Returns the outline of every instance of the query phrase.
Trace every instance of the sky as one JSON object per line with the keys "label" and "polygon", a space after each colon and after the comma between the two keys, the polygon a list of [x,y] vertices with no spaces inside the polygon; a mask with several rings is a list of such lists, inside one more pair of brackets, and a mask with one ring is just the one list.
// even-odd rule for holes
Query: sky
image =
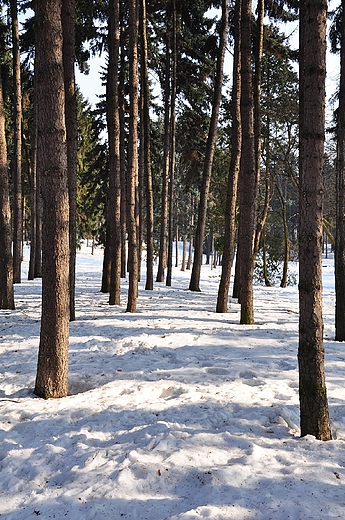
{"label": "sky", "polygon": [[[41,305],[41,280],[27,281],[28,251],[26,247],[22,283],[15,286],[16,311],[0,311],[0,520],[56,519],[73,520],[201,520],[325,520],[345,517],[345,360],[343,343],[334,342],[334,301],[333,258],[323,259],[326,375],[333,441],[321,442],[310,436],[300,437],[297,357],[298,335],[298,294],[296,285],[287,288],[255,286],[255,325],[239,325],[240,307],[231,298],[227,314],[215,314],[220,268],[202,267],[200,294],[188,291],[190,272],[173,267],[172,287],[156,283],[153,291],[144,291],[145,271],[143,263],[137,313],[125,313],[128,282],[123,280],[121,307],[108,306],[107,295],[101,293],[102,250],[98,248],[93,256],[85,243],[77,255],[76,321],[71,323],[69,363],[69,395],[63,399],[43,400],[33,394],[37,362]],[[296,272],[296,264],[290,264],[291,275]]]}

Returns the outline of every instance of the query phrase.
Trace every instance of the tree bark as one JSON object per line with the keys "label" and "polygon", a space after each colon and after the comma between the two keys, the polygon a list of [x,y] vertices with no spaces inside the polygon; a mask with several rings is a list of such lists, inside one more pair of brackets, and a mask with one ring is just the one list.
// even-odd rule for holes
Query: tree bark
{"label": "tree bark", "polygon": [[226,313],[228,309],[228,302],[231,272],[233,262],[236,227],[236,208],[238,180],[240,165],[242,136],[240,103],[241,93],[241,63],[240,44],[241,4],[241,0],[236,0],[234,18],[233,22],[234,26],[234,51],[232,99],[232,141],[230,167],[228,180],[225,221],[224,248],[222,262],[222,270],[217,299],[216,313]]}
{"label": "tree bark", "polygon": [[121,189],[121,209],[120,213],[121,227],[121,278],[126,278],[127,270],[127,188],[126,161],[126,156],[125,105],[125,95],[124,93],[126,73],[126,64],[124,47],[125,31],[123,26],[121,24],[120,45],[120,66],[119,89],[119,106],[120,128],[120,167]]}
{"label": "tree bark", "polygon": [[339,98],[338,117],[337,140],[336,188],[336,227],[335,250],[335,341],[345,341],[345,1],[342,0],[341,46],[340,51],[340,77]]}
{"label": "tree bark", "polygon": [[253,291],[253,273],[254,269],[253,246],[255,227],[257,188],[255,162],[254,137],[254,122],[251,55],[251,28],[252,0],[242,0],[241,37],[242,48],[241,53],[242,82],[241,101],[242,136],[242,147],[239,190],[240,200],[239,222],[237,263],[239,261],[240,283],[239,292],[241,308],[241,314],[240,323],[245,324],[254,324]]}
{"label": "tree bark", "polygon": [[13,54],[13,77],[14,99],[14,147],[13,170],[14,189],[13,198],[13,275],[14,283],[21,283],[21,278],[22,245],[23,235],[23,208],[22,185],[22,105],[21,82],[21,73],[20,56],[18,23],[17,0],[11,0],[10,4],[11,8],[12,28]]}
{"label": "tree bark", "polygon": [[110,232],[110,238],[109,242],[111,267],[110,284],[109,305],[120,305],[121,256],[121,220],[120,216],[121,202],[121,182],[120,159],[120,124],[118,83],[120,32],[119,24],[120,18],[120,5],[118,0],[111,0],[109,5],[108,42],[109,61],[108,65],[107,88],[106,94],[107,112],[108,141],[109,145],[109,191],[107,217],[108,221],[108,229]]}
{"label": "tree bark", "polygon": [[327,0],[306,0],[300,3],[300,76],[299,155],[299,303],[300,310],[299,321],[299,347],[298,351],[301,436],[310,434],[321,440],[330,440],[331,436],[324,368],[323,324],[322,311],[322,242],[323,186],[324,131],[325,120],[326,28]]}
{"label": "tree bark", "polygon": [[187,237],[185,234],[183,237],[183,243],[182,256],[181,267],[181,271],[185,271],[186,269],[186,251],[187,241]]}
{"label": "tree bark", "polygon": [[222,15],[220,40],[217,59],[213,101],[211,118],[206,148],[199,205],[197,226],[195,236],[194,257],[189,290],[200,292],[200,278],[202,262],[203,244],[206,222],[207,206],[212,170],[214,151],[216,142],[218,119],[221,101],[221,95],[223,79],[223,70],[228,30],[228,0],[222,0]]}
{"label": "tree bark", "polygon": [[172,37],[172,74],[171,97],[170,131],[170,154],[169,177],[169,185],[168,194],[169,202],[168,225],[168,248],[167,269],[166,286],[171,286],[172,280],[172,267],[173,245],[173,226],[174,216],[173,212],[174,200],[174,181],[176,157],[176,99],[177,77],[177,30],[176,26],[177,22],[176,7],[176,0],[172,0],[172,14],[173,18]]}
{"label": "tree bark", "polygon": [[148,55],[147,32],[146,0],[141,0],[142,16],[142,73],[143,105],[143,114],[142,131],[144,142],[144,165],[146,185],[146,234],[147,262],[145,290],[153,290],[153,273],[154,251],[154,242],[153,238],[154,226],[153,182],[152,178],[151,159],[150,119],[149,108],[150,110],[150,94],[148,68]]}
{"label": "tree bark", "polygon": [[[258,186],[261,174],[261,169],[260,165],[261,161],[261,83],[262,72],[261,74],[263,48],[264,26],[264,14],[265,0],[259,0],[257,6],[256,37],[254,40],[254,56],[255,60],[254,85],[254,136],[255,158],[256,182]],[[254,241],[254,260],[258,250],[262,232],[264,227],[268,212],[269,197],[266,190],[264,206],[261,216],[257,223]]]}
{"label": "tree bark", "polygon": [[170,107],[171,97],[170,93],[171,65],[171,45],[169,32],[167,27],[166,44],[166,71],[164,91],[164,140],[163,163],[162,183],[161,206],[160,240],[158,267],[156,281],[159,282],[164,282],[164,272],[167,262],[167,239],[168,217],[168,186],[170,159],[170,133],[171,129],[170,120],[170,116],[171,112]]}
{"label": "tree bark", "polygon": [[33,133],[31,151],[31,166],[29,174],[31,179],[29,180],[30,190],[30,254],[28,276],[28,280],[33,280],[35,277],[36,251],[37,247],[37,227],[38,223],[37,200],[37,120],[36,109],[37,105],[34,94],[34,110],[32,134]]}
{"label": "tree bark", "polygon": [[64,79],[62,45],[61,0],[40,0],[36,5],[36,66],[38,97],[38,167],[41,173],[43,206],[42,295],[42,310],[40,340],[35,388],[35,394],[44,398],[57,398],[67,396],[68,390],[69,298],[69,206],[65,112]]}
{"label": "tree bark", "polygon": [[77,172],[77,106],[75,84],[75,29],[76,7],[76,0],[62,0],[63,53],[64,76],[65,94],[65,116],[67,136],[67,154],[68,176],[69,204],[69,230],[70,252],[70,267],[69,271],[70,279],[70,320],[75,321],[75,280],[76,258],[76,220]]}
{"label": "tree bark", "polygon": [[15,306],[14,300],[13,281],[13,268],[12,245],[11,212],[10,206],[9,191],[8,169],[7,160],[7,147],[5,129],[5,111],[3,95],[3,88],[1,74],[1,66],[0,69],[0,309],[9,309],[14,310]]}
{"label": "tree bark", "polygon": [[138,254],[138,223],[137,219],[138,191],[138,129],[137,130],[139,105],[138,98],[138,7],[137,0],[131,0],[129,7],[129,93],[130,101],[128,151],[128,196],[127,200],[129,221],[128,226],[129,272],[129,283],[127,307],[127,312],[135,312],[138,293],[139,267]]}

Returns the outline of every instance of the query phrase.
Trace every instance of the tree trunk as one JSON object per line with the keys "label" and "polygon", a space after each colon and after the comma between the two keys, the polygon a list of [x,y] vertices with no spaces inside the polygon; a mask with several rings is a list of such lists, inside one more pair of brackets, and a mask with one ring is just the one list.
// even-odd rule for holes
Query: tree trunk
{"label": "tree trunk", "polygon": [[69,231],[70,253],[70,266],[69,270],[70,280],[70,320],[75,321],[75,280],[76,258],[76,220],[77,172],[77,108],[75,84],[75,30],[76,8],[76,0],[62,0],[63,53],[64,76],[65,94],[65,115],[67,138],[67,154],[68,176],[69,204]]}
{"label": "tree trunk", "polygon": [[17,0],[11,0],[12,35],[13,47],[13,84],[14,96],[14,147],[13,170],[14,189],[13,198],[13,277],[14,283],[21,283],[21,277],[22,246],[23,234],[23,208],[22,185],[22,105],[20,53],[17,8]]}
{"label": "tree trunk", "polygon": [[169,199],[168,226],[168,250],[167,269],[166,286],[171,286],[172,278],[173,237],[173,231],[174,217],[173,213],[174,201],[174,181],[176,157],[176,98],[177,76],[177,30],[176,26],[177,22],[176,11],[176,0],[172,0],[173,25],[172,34],[172,75],[171,98],[170,132],[170,150],[169,181],[168,197]]}
{"label": "tree trunk", "polygon": [[283,272],[282,277],[280,285],[281,288],[285,288],[287,284],[288,271],[289,249],[288,225],[287,221],[286,202],[282,191],[277,181],[276,180],[276,185],[278,193],[278,197],[280,202],[281,207],[281,211],[283,223],[284,237],[284,251]]}
{"label": "tree trunk", "polygon": [[147,33],[146,0],[141,0],[142,16],[142,73],[143,105],[143,118],[142,131],[144,142],[144,165],[146,185],[146,236],[147,258],[146,283],[145,290],[153,290],[153,273],[154,251],[154,241],[153,237],[154,227],[153,185],[151,163],[150,117],[149,111],[150,107],[150,93],[148,69],[148,56]]}
{"label": "tree trunk", "polygon": [[268,215],[270,205],[271,197],[271,184],[270,151],[271,144],[270,139],[270,119],[267,115],[266,128],[267,126],[267,136],[265,148],[266,148],[265,181],[265,191],[264,200],[260,209],[260,215],[257,216],[257,220],[254,241],[254,264],[257,255],[259,251],[260,243],[262,235],[266,222]]}
{"label": "tree trunk", "polygon": [[338,117],[337,140],[336,190],[336,227],[335,250],[335,341],[345,341],[345,1],[342,0],[341,48],[340,51],[340,76],[339,99]]}
{"label": "tree trunk", "polygon": [[271,285],[268,274],[267,265],[267,259],[266,254],[267,256],[266,245],[266,238],[264,230],[261,235],[262,248],[263,262],[263,273],[265,284],[266,287],[270,287]]}
{"label": "tree trunk", "polygon": [[107,120],[109,151],[109,192],[107,218],[109,219],[108,226],[110,233],[109,241],[110,253],[110,266],[111,264],[109,305],[120,305],[121,256],[121,220],[120,216],[121,200],[120,144],[120,127],[119,104],[118,81],[119,56],[120,36],[119,22],[120,16],[120,9],[119,0],[111,0],[109,6],[108,39],[108,50],[109,56],[106,97],[107,109]]}
{"label": "tree trunk", "polygon": [[171,100],[170,89],[171,49],[170,35],[167,28],[166,43],[166,72],[164,94],[164,140],[163,163],[162,184],[161,207],[160,240],[158,266],[156,281],[159,282],[164,282],[164,272],[167,262],[167,239],[168,217],[168,186],[170,159],[170,133],[171,129],[170,120],[170,104]]}
{"label": "tree trunk", "polygon": [[190,221],[189,240],[188,255],[186,267],[186,270],[190,270],[191,268],[193,257],[193,251],[194,229],[194,198],[192,194],[190,194],[190,212],[191,210]]}
{"label": "tree trunk", "polygon": [[[34,143],[35,148],[32,153],[35,154],[36,182],[36,240],[35,255],[34,278],[42,278],[42,221],[43,205],[41,189],[41,175],[39,171],[37,166],[38,154],[38,113],[37,82],[36,71],[35,73],[34,83],[35,87],[35,106],[34,111],[35,125],[34,130],[35,134]],[[36,70],[36,57],[35,59],[35,72]]]}
{"label": "tree trunk", "polygon": [[124,86],[126,75],[126,63],[124,47],[125,32],[124,27],[121,27],[120,42],[120,66],[119,89],[119,106],[120,128],[120,167],[121,189],[121,208],[120,212],[121,228],[121,278],[126,278],[127,270],[127,186],[126,163],[126,151],[125,108],[125,101]]}
{"label": "tree trunk", "polygon": [[223,69],[227,38],[228,28],[228,0],[222,0],[222,15],[220,41],[218,52],[215,77],[211,119],[206,148],[199,205],[197,226],[195,236],[194,259],[190,281],[189,290],[194,291],[200,291],[200,279],[203,249],[203,243],[205,231],[208,197],[212,171],[213,159],[216,140],[219,111],[221,102],[221,95],[223,79]]}
{"label": "tree trunk", "polygon": [[138,111],[139,107],[138,98],[138,7],[137,0],[131,0],[129,7],[129,93],[130,101],[128,151],[128,214],[129,218],[128,227],[129,271],[129,283],[127,307],[127,312],[135,312],[138,293],[139,267],[138,256],[138,224],[137,220],[138,172]]}
{"label": "tree trunk", "polygon": [[300,4],[300,71],[299,168],[299,301],[300,310],[299,321],[299,347],[298,351],[301,436],[310,434],[321,440],[330,440],[331,436],[324,368],[323,323],[322,312],[322,226],[324,135],[325,113],[325,84],[326,66],[325,62],[326,44],[326,22],[327,0],[306,0]]}
{"label": "tree trunk", "polygon": [[236,211],[237,191],[241,152],[241,143],[242,139],[241,130],[241,117],[240,108],[241,86],[241,65],[240,42],[241,6],[241,0],[236,0],[234,18],[233,22],[234,26],[234,51],[233,74],[232,101],[232,141],[230,167],[228,180],[225,221],[224,248],[222,262],[222,271],[217,300],[216,312],[221,313],[227,312],[231,273],[233,261],[236,229]]}
{"label": "tree trunk", "polygon": [[0,69],[0,309],[9,309],[14,310],[13,272],[12,241],[11,216],[9,193],[8,169],[7,160],[7,147],[5,129],[5,111],[3,95],[3,90],[1,74],[1,66]]}
{"label": "tree trunk", "polygon": [[43,237],[42,296],[42,313],[37,372],[34,394],[44,398],[57,398],[67,396],[68,390],[69,298],[69,208],[65,114],[64,80],[62,46],[61,1],[57,0],[40,0],[36,5],[36,52],[38,100],[39,105],[38,116],[38,167],[41,173],[43,208]]}
{"label": "tree trunk", "polygon": [[33,280],[35,277],[35,267],[37,243],[37,226],[38,222],[37,205],[37,125],[36,108],[37,104],[34,99],[34,113],[32,134],[33,132],[31,151],[31,166],[29,174],[30,196],[30,254],[28,276],[28,280]]}
{"label": "tree trunk", "polygon": [[[107,222],[106,229],[106,236],[104,250],[102,270],[101,293],[110,293],[111,273],[111,261],[110,244],[110,240],[109,219],[106,215],[106,222]],[[109,199],[108,197],[106,208],[106,214],[108,216]]]}
{"label": "tree trunk", "polygon": [[240,197],[239,228],[238,238],[239,244],[237,258],[240,271],[240,294],[241,314],[240,323],[245,324],[254,324],[253,289],[253,273],[254,269],[253,246],[255,224],[257,189],[255,162],[254,139],[254,123],[252,77],[251,50],[251,32],[252,0],[242,0],[241,44],[242,42],[241,57],[242,79],[241,106],[242,132],[242,147],[239,192]]}
{"label": "tree trunk", "polygon": [[[255,158],[256,182],[258,187],[261,173],[260,163],[261,165],[261,81],[261,75],[263,47],[264,25],[264,12],[265,0],[258,0],[257,6],[256,37],[254,40],[254,57],[255,61],[254,84],[254,93],[253,97],[254,101],[254,136]],[[262,231],[264,227],[268,212],[269,202],[270,199],[267,190],[266,191],[264,206],[261,216],[257,223],[254,244],[254,264],[255,262],[255,257],[258,251]]]}
{"label": "tree trunk", "polygon": [[185,234],[183,237],[183,241],[182,258],[181,267],[181,271],[185,271],[186,259],[186,252],[187,238]]}

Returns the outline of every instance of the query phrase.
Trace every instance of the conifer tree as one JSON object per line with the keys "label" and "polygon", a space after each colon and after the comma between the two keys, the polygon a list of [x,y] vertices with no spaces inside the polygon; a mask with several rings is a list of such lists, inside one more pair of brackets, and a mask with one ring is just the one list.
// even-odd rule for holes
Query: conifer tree
{"label": "conifer tree", "polygon": [[68,394],[68,354],[69,332],[69,207],[65,113],[64,77],[62,47],[63,43],[60,0],[40,0],[36,5],[36,62],[38,110],[38,167],[40,171],[43,206],[42,295],[42,312],[37,372],[34,393],[44,399],[64,397]]}
{"label": "conifer tree", "polygon": [[324,367],[323,323],[322,312],[322,231],[323,175],[325,118],[326,36],[327,0],[306,0],[300,3],[300,61],[299,66],[300,76],[300,114],[299,125],[300,131],[299,152],[299,290],[299,346],[298,350],[301,435],[312,435],[321,440],[330,440],[331,436]]}

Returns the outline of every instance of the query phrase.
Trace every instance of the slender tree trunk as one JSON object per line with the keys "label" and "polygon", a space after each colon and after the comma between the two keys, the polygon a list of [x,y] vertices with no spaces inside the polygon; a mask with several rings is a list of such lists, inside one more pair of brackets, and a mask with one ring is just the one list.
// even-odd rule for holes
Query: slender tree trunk
{"label": "slender tree trunk", "polygon": [[185,271],[186,261],[186,254],[187,238],[185,234],[183,237],[183,243],[182,256],[181,271]]}
{"label": "slender tree trunk", "polygon": [[271,284],[269,280],[267,266],[267,260],[266,253],[267,255],[266,246],[266,238],[264,230],[263,231],[261,237],[262,245],[263,265],[263,274],[266,288],[271,286]]}
{"label": "slender tree trunk", "polygon": [[42,278],[42,215],[43,209],[42,205],[41,182],[41,175],[37,166],[38,156],[38,95],[37,76],[36,72],[37,68],[36,59],[35,55],[35,64],[34,68],[35,72],[34,77],[34,114],[33,137],[33,147],[32,151],[33,161],[33,170],[36,175],[36,238],[34,264],[34,278]]}
{"label": "slender tree trunk", "polygon": [[173,226],[174,216],[173,212],[174,202],[174,181],[176,157],[176,98],[177,76],[177,30],[176,26],[177,22],[176,11],[176,0],[172,0],[173,23],[172,36],[172,76],[171,99],[170,131],[170,137],[171,143],[170,147],[169,186],[168,192],[169,198],[168,229],[168,252],[167,269],[166,286],[171,286],[172,278],[173,234]]}
{"label": "slender tree trunk", "polygon": [[[30,223],[30,254],[28,276],[28,280],[33,280],[35,277],[35,265],[37,242],[37,170],[36,166],[37,154],[37,143],[36,118],[34,115],[33,122],[33,133],[31,155],[31,167],[29,172],[30,198],[30,216],[31,214]],[[37,105],[34,101],[34,107]]]}
{"label": "slender tree trunk", "polygon": [[154,227],[153,183],[152,179],[151,158],[150,120],[150,116],[149,112],[150,106],[150,94],[148,68],[148,55],[147,32],[146,0],[141,0],[142,18],[142,78],[143,100],[143,119],[142,130],[144,142],[144,165],[146,185],[146,236],[147,258],[146,283],[145,290],[153,290],[153,273],[154,251],[154,241],[153,237]]}
{"label": "slender tree trunk", "polygon": [[37,43],[36,48],[38,100],[39,104],[38,117],[38,167],[42,174],[43,228],[42,311],[40,341],[35,389],[35,394],[44,398],[57,398],[66,396],[68,392],[68,373],[69,311],[69,206],[65,112],[64,77],[62,47],[61,0],[40,0],[36,5]]}
{"label": "slender tree trunk", "polygon": [[12,245],[11,214],[9,194],[8,168],[7,161],[7,147],[5,129],[5,111],[3,95],[3,90],[1,74],[1,66],[0,69],[0,309],[15,309],[13,285],[13,268]]}
{"label": "slender tree trunk", "polygon": [[170,92],[171,60],[171,48],[170,35],[167,28],[166,43],[166,72],[164,94],[164,142],[163,163],[162,184],[161,207],[160,241],[158,267],[156,281],[159,282],[164,282],[164,272],[167,262],[167,239],[168,217],[168,187],[170,158],[170,145],[171,141],[170,136],[171,127],[170,122],[170,117],[171,111],[170,107],[171,97]]}
{"label": "slender tree trunk", "polygon": [[107,99],[107,119],[109,150],[109,202],[107,216],[109,220],[111,269],[109,303],[111,305],[120,305],[121,254],[121,221],[120,217],[121,199],[120,145],[120,124],[119,105],[118,82],[120,34],[119,22],[120,18],[120,9],[119,0],[110,0],[109,6],[108,39],[108,43],[109,61],[108,66],[107,89],[106,95]]}
{"label": "slender tree trunk", "polygon": [[206,147],[203,175],[200,196],[197,226],[195,236],[194,260],[192,270],[189,290],[194,291],[200,291],[200,279],[202,260],[203,244],[206,222],[207,206],[210,183],[211,179],[214,151],[216,142],[218,119],[221,101],[221,96],[223,77],[223,69],[228,29],[228,0],[222,0],[222,16],[220,40],[217,59],[214,92],[210,125]]}
{"label": "slender tree trunk", "polygon": [[36,243],[35,266],[35,278],[42,278],[42,239],[43,241],[42,232],[43,206],[41,188],[41,175],[36,166],[36,169],[36,224]]}
{"label": "slender tree trunk", "polygon": [[266,152],[265,182],[265,191],[264,200],[257,219],[254,241],[254,262],[259,251],[260,243],[262,235],[266,222],[270,205],[271,197],[271,183],[270,160],[270,120],[268,116],[267,118],[266,124],[267,128]]}
{"label": "slender tree trunk", "polygon": [[233,22],[234,26],[234,50],[233,73],[232,102],[232,142],[230,168],[228,180],[225,221],[224,248],[222,262],[222,271],[217,300],[216,312],[221,313],[227,312],[231,273],[233,261],[236,229],[236,208],[238,180],[240,165],[242,136],[241,133],[241,115],[240,108],[241,86],[241,66],[240,43],[241,5],[241,0],[236,0],[234,18]]}
{"label": "slender tree trunk", "polygon": [[[143,126],[142,122],[143,120],[143,99],[142,90],[140,90],[139,103],[139,135],[138,158],[138,204],[137,208],[138,230],[138,260],[139,276],[138,281],[142,280],[141,279],[141,268],[142,254],[144,235],[144,201],[145,179],[145,160],[144,153]],[[140,0],[138,0],[138,1],[140,5]]]}
{"label": "slender tree trunk", "polygon": [[139,106],[138,99],[138,7],[137,0],[131,0],[129,7],[129,89],[130,103],[129,126],[128,149],[128,216],[129,216],[128,229],[129,265],[129,283],[127,307],[127,312],[135,312],[138,293],[139,267],[138,256],[138,223],[137,218],[138,162],[138,110]]}
{"label": "slender tree trunk", "polygon": [[338,117],[337,140],[336,190],[336,229],[335,252],[335,336],[336,341],[345,341],[345,1],[342,0],[341,46],[340,53],[340,77],[339,100]]}
{"label": "slender tree trunk", "polygon": [[190,270],[191,268],[193,257],[193,251],[194,231],[194,198],[192,194],[190,194],[190,201],[191,215],[190,217],[191,221],[190,223],[189,240],[188,255],[186,267],[186,270]]}
{"label": "slender tree trunk", "polygon": [[176,227],[176,234],[175,251],[175,267],[177,268],[179,264],[179,229],[177,225]]}
{"label": "slender tree trunk", "polygon": [[121,189],[121,208],[120,212],[121,228],[121,278],[126,278],[127,270],[127,201],[127,183],[126,160],[126,153],[125,108],[125,100],[124,87],[126,75],[126,70],[125,53],[124,49],[125,45],[124,41],[125,35],[125,31],[123,27],[121,27],[120,42],[120,60],[119,95],[119,106],[120,128],[120,167]]}
{"label": "slender tree trunk", "polygon": [[193,245],[194,235],[190,233],[189,242],[188,257],[187,261],[186,270],[190,270],[191,268],[193,256]]}
{"label": "slender tree trunk", "polygon": [[67,153],[68,175],[69,205],[69,230],[70,252],[70,320],[75,321],[75,280],[76,258],[76,220],[77,172],[77,107],[75,83],[75,30],[76,8],[76,0],[62,0],[63,53],[64,74],[65,96],[65,116],[67,136]]}
{"label": "slender tree trunk", "polygon": [[239,190],[240,198],[239,227],[238,239],[239,243],[237,259],[240,271],[240,294],[241,314],[240,323],[245,324],[254,324],[253,289],[253,274],[254,268],[253,247],[255,224],[257,189],[255,163],[254,132],[253,94],[252,83],[251,42],[252,0],[242,0],[241,44],[242,42],[241,57],[242,79],[241,104],[242,134],[242,147]]}
{"label": "slender tree trunk", "polygon": [[106,235],[104,251],[103,260],[102,270],[101,293],[110,293],[111,273],[111,264],[110,241],[110,234],[108,213],[109,209],[109,197],[106,204]]}
{"label": "slender tree trunk", "polygon": [[[255,158],[256,182],[258,187],[261,174],[261,169],[260,165],[261,161],[261,82],[261,73],[263,49],[264,25],[264,14],[265,0],[258,0],[257,7],[257,20],[256,25],[257,27],[254,48],[255,69],[253,85],[254,89],[253,100],[254,98],[254,136]],[[255,261],[255,257],[258,251],[262,231],[264,227],[268,212],[268,203],[270,199],[266,190],[264,207],[260,218],[257,223],[254,242],[254,263]]]}
{"label": "slender tree trunk", "polygon": [[289,249],[288,225],[287,221],[286,202],[282,190],[277,181],[276,185],[278,193],[278,197],[280,202],[283,225],[284,235],[284,251],[283,272],[280,287],[285,288],[287,284],[288,271]]}
{"label": "slender tree trunk", "polygon": [[14,94],[14,148],[13,171],[14,188],[13,201],[13,275],[14,283],[21,283],[21,278],[22,245],[23,235],[23,208],[22,185],[22,104],[20,58],[19,38],[17,8],[17,0],[11,0],[12,35],[13,47],[13,72]]}
{"label": "slender tree trunk", "polygon": [[306,0],[300,4],[300,76],[299,163],[299,187],[300,191],[299,208],[299,345],[298,353],[301,436],[310,434],[321,440],[330,440],[331,436],[324,368],[323,324],[322,311],[322,232],[324,129],[325,122],[326,28],[327,0]]}

